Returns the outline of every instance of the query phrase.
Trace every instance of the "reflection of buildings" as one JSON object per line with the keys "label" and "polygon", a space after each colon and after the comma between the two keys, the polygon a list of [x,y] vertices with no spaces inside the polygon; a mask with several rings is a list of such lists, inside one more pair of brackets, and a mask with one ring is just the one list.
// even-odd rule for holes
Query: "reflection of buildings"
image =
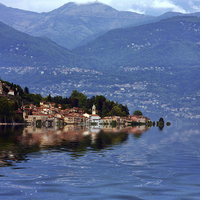
{"label": "reflection of buildings", "polygon": [[150,129],[148,128],[150,127],[144,126],[137,126],[135,127],[131,127],[129,132],[133,134],[141,134]]}
{"label": "reflection of buildings", "polygon": [[74,142],[79,142],[82,140],[86,137],[90,139],[93,144],[99,133],[102,131],[106,133],[127,133],[131,133],[135,134],[137,133],[141,133],[147,130],[148,129],[144,126],[136,127],[128,127],[118,126],[113,128],[110,126],[104,126],[103,129],[102,129],[97,126],[91,126],[89,127],[81,126],[68,125],[61,129],[57,128],[44,128],[46,127],[38,128],[29,126],[24,129],[22,137],[22,143],[28,144],[30,146],[39,145],[40,147],[56,145],[63,142],[63,141]]}
{"label": "reflection of buildings", "polygon": [[22,137],[22,142],[31,146],[38,145],[41,147],[45,146],[49,146],[56,145],[63,142],[64,141],[72,142],[76,142],[81,141],[84,137],[88,136],[92,136],[93,140],[95,135],[101,130],[99,129],[98,128],[95,132],[91,132],[91,130],[86,128],[86,127],[81,126],[67,125],[62,129],[44,128],[46,127],[38,128],[34,127],[36,126],[30,126],[24,129]]}
{"label": "reflection of buildings", "polygon": [[108,132],[110,133],[114,133],[125,132],[133,134],[141,134],[149,129],[148,127],[144,126],[129,127],[121,126],[117,126],[113,128],[110,126],[104,126],[103,129],[93,126],[87,128],[84,126],[80,126],[68,125],[61,129],[54,127],[56,128],[47,128],[43,127],[41,128],[37,128],[34,126],[29,126],[24,129],[22,137],[22,141],[32,146],[38,144],[39,146],[52,145],[61,143],[63,141],[76,142],[81,141],[84,137],[89,136],[90,136],[92,141],[94,142],[96,138],[100,131]]}
{"label": "reflection of buildings", "polygon": [[122,127],[118,126],[114,128],[108,126],[103,129],[100,129],[96,127],[91,127],[87,128],[84,126],[80,126],[68,125],[61,129],[54,127],[48,128],[44,127],[40,128],[36,128],[36,126],[31,127],[31,126],[26,127],[20,131],[20,133],[13,137],[12,140],[9,137],[9,146],[6,142],[6,145],[1,145],[0,158],[0,166],[5,165],[10,163],[8,162],[14,162],[19,159],[24,161],[26,153],[34,151],[39,151],[42,149],[52,149],[57,148],[61,151],[77,152],[80,156],[80,152],[86,153],[85,152],[90,149],[97,150],[105,148],[111,145],[115,145],[123,142],[128,139],[128,133],[133,133],[136,137],[141,135],[145,131],[149,129],[144,126],[136,127]]}

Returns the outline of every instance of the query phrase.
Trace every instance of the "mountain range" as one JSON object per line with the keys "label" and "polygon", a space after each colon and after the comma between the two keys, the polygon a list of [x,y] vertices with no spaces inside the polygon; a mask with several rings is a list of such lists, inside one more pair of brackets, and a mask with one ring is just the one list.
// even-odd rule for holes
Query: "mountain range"
{"label": "mountain range", "polygon": [[[27,11],[22,10],[8,7],[0,3],[0,20],[6,24],[22,32],[29,34],[33,36],[46,37],[50,39],[60,45],[66,48],[71,49],[80,46],[89,42],[106,32],[113,29],[120,28],[136,26],[143,24],[155,22],[164,19],[179,15],[182,16],[182,13],[169,12],[157,17],[140,14],[132,12],[119,11],[107,5],[98,2],[85,4],[76,4],[71,2],[64,5],[56,9],[46,13],[39,13]],[[192,16],[199,16],[199,13],[193,13]]]}
{"label": "mountain range", "polygon": [[111,66],[115,66],[116,69],[122,66],[130,67],[131,66],[175,66],[183,66],[200,65],[200,18],[191,16],[177,16],[167,19],[161,20],[158,22],[128,28],[112,30],[94,40],[87,44],[73,50],[73,52],[86,57],[90,56],[98,60],[103,60],[106,65]]}
{"label": "mountain range", "polygon": [[[87,95],[104,95],[104,96],[128,105],[131,111],[138,109],[145,113],[150,113],[155,116],[161,113],[166,117],[177,116],[182,116],[188,118],[198,118],[200,110],[200,82],[198,76],[200,69],[200,22],[199,13],[195,13],[188,15],[184,15],[180,13],[167,13],[157,18],[128,12],[120,12],[108,6],[98,3],[82,5],[78,5],[70,3],[48,13],[37,13],[10,8],[0,4],[0,44],[0,70],[1,78],[24,86],[28,86],[32,92],[39,93],[43,95],[69,95],[75,89]],[[61,42],[58,45],[53,37],[72,43],[68,46]],[[83,34],[86,26],[90,33],[91,34]],[[77,46],[71,50],[67,49],[63,46],[71,48]],[[71,36],[67,33],[65,31],[71,32]],[[33,35],[42,36],[48,37],[37,37]],[[76,38],[80,36],[80,40]],[[62,27],[63,31],[59,28]]]}
{"label": "mountain range", "polygon": [[140,22],[144,22],[148,20],[153,19],[155,17],[143,15],[131,12],[118,11],[109,6],[96,2],[98,3],[84,4],[79,5],[74,3],[68,3],[59,8],[47,13],[36,13],[7,7],[0,3],[0,19],[1,21],[18,30],[29,34],[35,36],[44,36],[49,38],[54,41],[58,44],[64,47],[71,49],[74,47],[91,40],[103,33],[107,32],[109,30],[121,27],[129,26]]}

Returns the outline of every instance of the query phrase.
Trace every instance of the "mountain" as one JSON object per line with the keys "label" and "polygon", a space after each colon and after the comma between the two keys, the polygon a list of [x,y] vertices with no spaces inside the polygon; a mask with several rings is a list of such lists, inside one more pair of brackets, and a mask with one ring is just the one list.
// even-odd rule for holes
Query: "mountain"
{"label": "mountain", "polygon": [[[110,92],[115,98],[126,100],[130,107],[142,109],[143,112],[156,113],[162,113],[168,117],[173,113],[174,116],[186,118],[198,118],[200,111],[200,81],[198,77],[200,70],[200,18],[191,16],[177,16],[154,23],[129,28],[112,30],[101,36],[95,40],[81,47],[74,49],[73,52],[86,57],[91,57],[104,63],[104,69],[107,74],[107,80],[101,83],[101,87],[110,88]],[[104,86],[105,84],[113,86],[112,87]]]}
{"label": "mountain", "polygon": [[99,37],[95,40],[83,46],[74,49],[73,52],[86,57],[91,57],[104,62],[108,68],[112,66],[116,69],[122,66],[161,66],[183,66],[200,65],[200,18],[191,16],[179,16],[159,21],[159,22],[128,28],[112,30]]}
{"label": "mountain", "polygon": [[1,4],[0,5],[0,20],[5,23],[18,30],[29,34],[35,36],[44,36],[49,38],[54,41],[58,44],[65,47],[70,49],[76,46],[80,43],[82,44],[95,38],[101,34],[113,29],[132,25],[136,23],[141,23],[149,20],[155,17],[147,16],[131,12],[118,11],[109,6],[95,2],[97,3],[82,4],[68,3],[59,8],[47,13],[38,13],[26,11],[21,10],[7,7]]}
{"label": "mountain", "polygon": [[53,42],[49,39],[45,38],[34,37],[24,33],[18,31],[1,22],[0,23],[0,66],[12,67],[33,66],[48,66],[46,67],[55,66],[59,66],[59,65],[71,67],[79,66],[87,68],[91,67],[94,65],[93,61],[83,57],[74,55],[71,51],[60,46]]}
{"label": "mountain", "polygon": [[[112,30],[83,46],[70,51],[57,45],[48,39],[32,37],[26,34],[23,34],[4,25],[0,28],[2,49],[0,50],[1,56],[0,74],[2,79],[19,84],[23,87],[28,86],[31,92],[39,93],[43,96],[50,94],[54,96],[58,95],[67,96],[71,94],[72,90],[76,90],[90,97],[94,95],[102,95],[109,99],[113,100],[128,106],[131,114],[135,110],[141,110],[144,115],[157,119],[161,116],[170,120],[178,118],[195,119],[200,119],[200,82],[199,78],[200,68],[200,21],[198,17],[188,16],[178,16],[156,22],[135,27],[123,28]],[[24,65],[24,55],[28,55],[29,59]],[[7,55],[7,63],[3,62]],[[17,54],[19,59],[15,59]],[[34,62],[30,61],[35,58]]]}

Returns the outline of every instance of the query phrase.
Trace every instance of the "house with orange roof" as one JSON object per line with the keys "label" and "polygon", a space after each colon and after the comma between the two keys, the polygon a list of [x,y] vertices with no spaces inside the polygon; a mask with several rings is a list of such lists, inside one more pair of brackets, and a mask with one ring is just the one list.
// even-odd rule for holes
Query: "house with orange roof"
{"label": "house with orange roof", "polygon": [[64,115],[64,122],[68,124],[72,124],[85,123],[86,117],[81,114],[75,113],[72,113]]}
{"label": "house with orange roof", "polygon": [[14,91],[10,89],[9,90],[8,95],[10,95],[14,96]]}

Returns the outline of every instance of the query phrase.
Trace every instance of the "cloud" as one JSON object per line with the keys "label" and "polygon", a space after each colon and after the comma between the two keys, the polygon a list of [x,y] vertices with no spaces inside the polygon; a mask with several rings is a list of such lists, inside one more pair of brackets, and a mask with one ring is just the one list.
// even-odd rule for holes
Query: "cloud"
{"label": "cloud", "polygon": [[134,12],[140,14],[145,14],[144,10],[136,9],[134,9],[130,8],[132,9],[128,9],[125,11]]}
{"label": "cloud", "polygon": [[140,10],[143,10],[144,13],[150,15],[159,15],[165,12],[172,11],[172,12],[176,12],[187,13],[187,12],[182,6],[177,4],[174,2],[167,0],[150,0],[147,2],[146,0],[142,0],[144,1],[136,2],[136,3],[132,5],[133,10],[135,7]]}
{"label": "cloud", "polygon": [[135,0],[124,0],[123,2],[120,0],[112,0],[111,3],[111,5],[119,10],[124,10],[135,11],[140,13],[144,13],[150,15],[159,15],[164,13],[165,12],[170,12],[168,11],[176,12],[187,13],[200,11],[200,1],[198,0],[152,0],[139,0],[141,1]]}
{"label": "cloud", "polygon": [[199,0],[194,1],[190,0],[188,3],[189,5],[192,9],[193,10],[196,12],[200,12],[200,5]]}
{"label": "cloud", "polygon": [[57,8],[69,2],[74,2],[80,4],[84,3],[99,2],[109,5],[118,10],[123,10],[136,12],[151,15],[159,15],[169,11],[186,13],[195,12],[200,12],[200,0],[139,0],[141,1],[135,0],[122,0],[124,1],[118,0],[58,0],[60,1],[54,0],[8,0],[0,0],[0,2],[7,6],[33,11],[40,12],[47,12]]}
{"label": "cloud", "polygon": [[100,2],[109,5],[110,1],[110,0],[73,0],[58,0],[60,1],[54,0],[16,0],[0,0],[0,4],[1,3],[7,6],[21,9],[26,10],[40,12],[47,12],[55,9],[65,4],[70,2],[74,2],[78,4],[81,4],[95,2]]}

